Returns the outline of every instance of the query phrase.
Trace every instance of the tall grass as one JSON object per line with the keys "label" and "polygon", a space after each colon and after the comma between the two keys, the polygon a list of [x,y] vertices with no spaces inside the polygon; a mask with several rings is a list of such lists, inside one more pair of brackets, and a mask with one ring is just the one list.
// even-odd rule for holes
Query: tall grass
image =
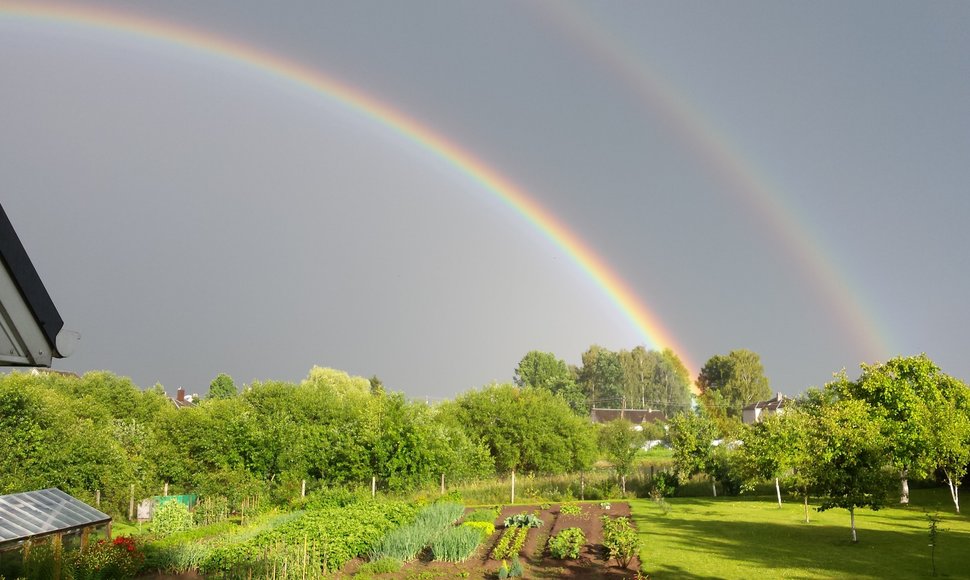
{"label": "tall grass", "polygon": [[462,562],[468,559],[475,551],[483,539],[482,535],[479,530],[466,526],[451,527],[431,542],[431,548],[434,560],[450,562]]}

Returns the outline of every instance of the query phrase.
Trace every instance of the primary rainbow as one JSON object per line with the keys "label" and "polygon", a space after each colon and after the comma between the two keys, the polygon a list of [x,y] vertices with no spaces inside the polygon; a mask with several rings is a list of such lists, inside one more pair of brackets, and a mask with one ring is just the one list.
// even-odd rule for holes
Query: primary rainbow
{"label": "primary rainbow", "polygon": [[566,252],[625,315],[651,347],[670,348],[676,352],[693,375],[698,369],[653,312],[644,305],[630,287],[574,233],[569,230],[548,211],[537,203],[521,188],[512,183],[485,163],[432,129],[417,122],[401,112],[351,86],[340,82],[316,70],[273,54],[264,50],[183,26],[98,8],[63,5],[41,5],[0,2],[0,16],[86,27],[152,39],[220,57],[291,83],[295,83],[333,100],[385,127],[443,160],[493,194],[531,223],[547,238]]}

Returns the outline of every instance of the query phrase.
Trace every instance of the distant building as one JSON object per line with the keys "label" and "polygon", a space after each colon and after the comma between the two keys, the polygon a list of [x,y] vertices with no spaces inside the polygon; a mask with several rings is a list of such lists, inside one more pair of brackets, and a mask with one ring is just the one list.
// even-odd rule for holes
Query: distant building
{"label": "distant building", "polygon": [[777,393],[773,399],[752,403],[742,408],[742,420],[744,424],[752,424],[761,421],[766,415],[778,413],[782,413],[785,406],[790,403],[790,399],[785,399],[781,393]]}
{"label": "distant building", "polygon": [[184,388],[179,387],[177,391],[176,396],[170,399],[172,401],[176,408],[183,408],[194,407],[198,401],[199,397],[197,394],[190,395],[186,395]]}

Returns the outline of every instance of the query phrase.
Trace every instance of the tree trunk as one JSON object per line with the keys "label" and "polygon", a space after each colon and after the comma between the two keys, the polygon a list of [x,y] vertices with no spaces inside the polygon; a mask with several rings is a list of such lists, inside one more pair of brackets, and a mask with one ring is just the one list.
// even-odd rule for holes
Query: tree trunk
{"label": "tree trunk", "polygon": [[955,482],[953,478],[944,470],[944,474],[946,475],[947,484],[951,494],[951,497],[955,505],[956,513],[960,514],[958,492],[959,486],[959,482]]}
{"label": "tree trunk", "polygon": [[808,500],[808,494],[806,490],[803,496],[804,502],[804,507],[805,523],[810,523],[809,513]]}
{"label": "tree trunk", "polygon": [[626,475],[621,475],[621,487],[623,496],[625,497],[626,493]]}
{"label": "tree trunk", "polygon": [[713,496],[716,498],[717,497],[716,480],[713,478],[711,478],[713,492]]}
{"label": "tree trunk", "polygon": [[854,508],[849,508],[850,516],[851,527],[852,543],[858,543],[856,530],[854,516]]}
{"label": "tree trunk", "polygon": [[909,505],[909,498],[908,473],[908,469],[904,468],[901,472],[900,477],[901,485],[901,489],[900,504],[905,505]]}
{"label": "tree trunk", "polygon": [[775,479],[776,492],[779,509],[783,508],[782,507],[782,502],[780,490],[779,478],[777,476]]}

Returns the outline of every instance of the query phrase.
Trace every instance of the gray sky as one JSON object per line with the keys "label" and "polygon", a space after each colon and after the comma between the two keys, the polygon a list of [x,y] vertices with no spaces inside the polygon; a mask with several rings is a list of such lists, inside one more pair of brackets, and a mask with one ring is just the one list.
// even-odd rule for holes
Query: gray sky
{"label": "gray sky", "polygon": [[[589,2],[170,2],[102,3],[107,11],[187,27],[298,63],[358,89],[451,140],[516,184],[584,241],[630,286],[697,366],[712,355],[744,347],[760,353],[773,389],[792,394],[823,383],[844,366],[854,376],[859,362],[924,351],[949,373],[970,380],[965,331],[970,326],[967,218],[970,214],[970,3]],[[415,397],[447,397],[494,380],[509,380],[520,357],[533,348],[553,352],[573,364],[592,343],[619,350],[644,342],[641,334],[567,254],[476,182],[435,155],[332,99],[217,55],[129,32],[12,14],[0,7],[0,198],[69,328],[82,332],[80,350],[54,367],[67,370],[109,369],[138,382],[204,393],[215,374],[228,371],[240,384],[256,379],[298,380],[315,364],[382,378],[387,386]]]}

